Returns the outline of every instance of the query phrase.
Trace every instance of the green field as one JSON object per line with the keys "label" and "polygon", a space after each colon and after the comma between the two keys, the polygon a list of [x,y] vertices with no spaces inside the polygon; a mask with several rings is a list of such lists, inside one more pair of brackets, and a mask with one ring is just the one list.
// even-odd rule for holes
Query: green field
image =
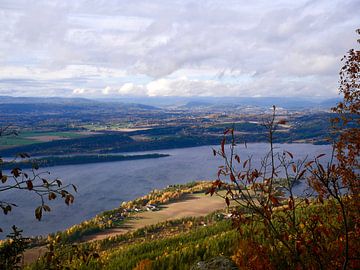
{"label": "green field", "polygon": [[[84,137],[85,135],[80,133],[74,132],[43,132],[29,131],[25,131],[27,132],[22,132],[17,135],[18,136],[15,135],[0,137],[0,149],[4,148],[27,145],[35,143],[61,139],[71,139],[75,138]],[[48,137],[58,137],[56,138],[46,138]]]}

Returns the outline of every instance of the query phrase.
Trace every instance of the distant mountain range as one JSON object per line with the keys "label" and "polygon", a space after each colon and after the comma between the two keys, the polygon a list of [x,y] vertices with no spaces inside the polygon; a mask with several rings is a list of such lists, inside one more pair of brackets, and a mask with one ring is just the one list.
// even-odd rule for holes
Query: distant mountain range
{"label": "distant mountain range", "polygon": [[105,104],[108,106],[117,106],[121,104],[123,108],[127,108],[147,110],[152,110],[162,108],[170,108],[193,109],[200,108],[223,107],[244,107],[248,106],[261,107],[270,107],[273,105],[287,109],[307,109],[311,108],[326,109],[335,106],[340,100],[340,98],[302,97],[129,97],[106,99],[68,98],[58,97],[46,97],[42,98],[36,97],[22,97],[0,96],[0,104],[54,104],[75,106],[79,105],[94,106],[101,106]]}
{"label": "distant mountain range", "polygon": [[83,98],[74,98],[52,97],[47,98],[31,97],[22,97],[0,96],[0,112],[3,113],[30,112],[39,111],[56,112],[60,110],[66,110],[67,112],[80,110],[95,109],[97,108],[101,110],[106,108],[109,109],[137,110],[159,110],[159,108],[150,105],[144,104],[131,103],[117,102],[109,102],[102,101]]}
{"label": "distant mountain range", "polygon": [[189,108],[189,109],[225,106],[236,107],[243,106],[266,107],[270,107],[274,105],[288,109],[315,108],[323,109],[330,108],[336,105],[336,103],[340,101],[340,98],[309,97],[131,97],[125,98],[103,99],[98,99],[98,101],[112,102],[135,103],[145,104],[164,108],[168,107],[175,108]]}

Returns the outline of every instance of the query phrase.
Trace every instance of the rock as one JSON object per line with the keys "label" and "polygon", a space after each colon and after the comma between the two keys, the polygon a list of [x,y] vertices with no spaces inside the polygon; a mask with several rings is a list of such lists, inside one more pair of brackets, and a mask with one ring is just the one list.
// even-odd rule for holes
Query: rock
{"label": "rock", "polygon": [[230,260],[230,259],[223,256],[219,256],[217,257],[216,257],[206,261],[201,261],[196,263],[191,269],[192,270],[238,270],[238,268],[233,261]]}

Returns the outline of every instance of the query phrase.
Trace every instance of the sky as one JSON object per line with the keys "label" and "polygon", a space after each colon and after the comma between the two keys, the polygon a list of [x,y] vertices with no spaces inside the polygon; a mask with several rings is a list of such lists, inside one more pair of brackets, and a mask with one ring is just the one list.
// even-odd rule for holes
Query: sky
{"label": "sky", "polygon": [[257,1],[233,0],[93,0],[44,0],[0,0],[0,95],[23,96],[51,96],[97,98],[102,97],[108,98],[130,96],[200,96],[293,97],[302,96],[337,97],[338,73],[341,66],[341,58],[349,49],[358,47],[356,29],[360,27],[360,0],[295,0],[261,0]]}

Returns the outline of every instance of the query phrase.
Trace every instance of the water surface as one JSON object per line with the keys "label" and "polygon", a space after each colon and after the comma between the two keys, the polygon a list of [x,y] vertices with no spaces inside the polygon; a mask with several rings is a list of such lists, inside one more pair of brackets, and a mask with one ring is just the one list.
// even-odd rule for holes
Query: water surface
{"label": "water surface", "polygon": [[[1,200],[8,200],[20,205],[6,216],[1,214],[0,227],[7,229],[15,224],[23,229],[25,235],[40,235],[63,230],[72,225],[93,217],[100,212],[118,207],[124,201],[130,200],[146,194],[151,190],[163,188],[171,184],[184,183],[196,180],[216,179],[217,167],[223,164],[221,158],[213,156],[211,146],[197,147],[155,151],[159,153],[171,154],[171,156],[163,158],[87,164],[60,166],[47,168],[53,178],[59,177],[67,183],[71,182],[79,188],[73,205],[67,206],[59,200],[49,202],[52,211],[44,215],[42,221],[38,222],[34,216],[34,209],[39,203],[39,198],[35,195],[28,191],[12,191],[2,195]],[[322,153],[331,154],[330,146],[326,145],[296,144],[276,144],[277,151],[287,150],[293,153],[295,158],[314,157]],[[242,144],[237,148],[241,158],[245,160],[248,156],[253,155],[253,165],[258,166],[261,158],[268,150],[268,144],[262,143],[252,143],[245,148]],[[140,153],[154,153],[154,151]],[[5,236],[3,232],[1,238]]]}

